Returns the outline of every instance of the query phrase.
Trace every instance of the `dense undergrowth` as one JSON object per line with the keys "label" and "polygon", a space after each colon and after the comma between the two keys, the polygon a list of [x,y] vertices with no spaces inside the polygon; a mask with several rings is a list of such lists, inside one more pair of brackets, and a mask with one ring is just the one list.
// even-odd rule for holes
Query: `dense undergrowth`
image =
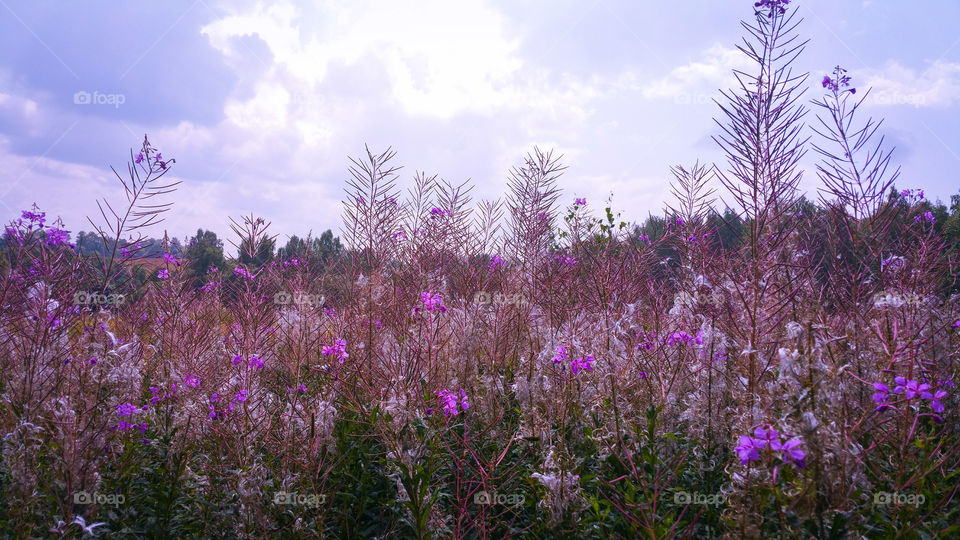
{"label": "dense undergrowth", "polygon": [[[72,246],[62,223],[52,223],[35,207],[7,226],[0,269],[0,534],[6,537],[81,537],[89,533],[152,538],[403,538],[944,537],[960,535],[957,392],[960,309],[957,284],[960,199],[948,210],[932,206],[918,189],[897,192],[889,151],[869,140],[877,124],[853,117],[863,99],[840,68],[824,78],[813,139],[805,134],[804,76],[789,69],[802,47],[788,1],[758,1],[743,50],[756,64],[755,73],[738,73],[742,86],[722,96],[719,144],[729,157],[727,167],[675,167],[674,199],[665,215],[632,228],[606,208],[598,219],[582,198],[562,207],[557,181],[565,169],[555,155],[536,150],[511,172],[507,200],[472,203],[468,187],[419,174],[403,197],[390,151],[353,160],[343,215],[345,248],[307,238],[275,253],[266,220],[252,216],[234,222],[238,257],[211,264],[216,242],[198,232],[197,248],[169,249],[161,265],[145,270],[143,248],[133,235],[159,222],[175,185],[164,178],[173,165],[146,141],[129,165],[124,206],[104,204],[96,251]],[[822,189],[816,203],[799,194],[799,160],[808,148],[819,153]],[[714,177],[736,210],[715,211]]]}

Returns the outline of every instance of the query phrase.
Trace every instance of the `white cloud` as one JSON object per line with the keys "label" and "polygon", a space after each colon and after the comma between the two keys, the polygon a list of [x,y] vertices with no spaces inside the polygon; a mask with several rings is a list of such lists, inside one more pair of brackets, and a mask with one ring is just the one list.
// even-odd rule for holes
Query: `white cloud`
{"label": "white cloud", "polygon": [[750,66],[750,61],[742,52],[735,48],[729,48],[716,44],[703,52],[701,59],[676,67],[667,75],[639,87],[644,97],[648,99],[670,98],[678,102],[691,102],[695,100],[703,99],[709,102],[711,98],[716,97],[718,88],[724,90],[737,86],[737,82],[732,70],[737,69],[744,70]]}
{"label": "white cloud", "polygon": [[956,101],[960,100],[960,63],[937,60],[929,64],[925,70],[918,71],[892,60],[879,69],[867,70],[861,75],[865,88],[873,88],[866,103],[873,105],[912,105],[916,107],[931,107],[950,106]]}

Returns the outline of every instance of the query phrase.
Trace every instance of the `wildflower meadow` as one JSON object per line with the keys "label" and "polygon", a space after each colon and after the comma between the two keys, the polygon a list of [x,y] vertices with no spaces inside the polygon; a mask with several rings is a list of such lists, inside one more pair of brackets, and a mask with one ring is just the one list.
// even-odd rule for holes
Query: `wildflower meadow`
{"label": "wildflower meadow", "polygon": [[[347,167],[340,232],[279,241],[266,216],[233,217],[231,239],[201,230],[190,239],[151,238],[178,205],[177,159],[147,136],[115,172],[126,197],[102,200],[88,224],[55,221],[56,208],[27,208],[5,224],[0,253],[0,532],[4,538],[935,538],[960,538],[960,194],[949,207],[926,199],[923,179],[902,177],[881,125],[859,109],[872,98],[852,70],[824,65],[823,73],[799,73],[792,67],[807,43],[795,1],[744,2],[741,52],[753,67],[736,73],[739,87],[717,93],[715,111],[725,163],[677,165],[664,214],[630,223],[608,203],[563,194],[557,181],[576,165],[539,146],[517,157],[503,199],[473,201],[471,186],[401,171],[394,150],[363,148]],[[816,155],[817,192],[800,192],[801,157]]]}

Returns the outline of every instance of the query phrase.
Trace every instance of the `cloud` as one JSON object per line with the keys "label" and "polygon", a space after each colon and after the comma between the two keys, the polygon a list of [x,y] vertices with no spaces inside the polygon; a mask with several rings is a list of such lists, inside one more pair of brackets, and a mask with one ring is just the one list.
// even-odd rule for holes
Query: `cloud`
{"label": "cloud", "polygon": [[737,81],[733,73],[734,69],[744,70],[750,66],[750,61],[742,52],[735,48],[729,48],[716,44],[703,51],[701,59],[674,68],[667,75],[638,87],[645,99],[658,99],[669,98],[679,103],[703,100],[707,102],[718,95],[718,89],[724,90],[737,86]]}
{"label": "cloud", "polygon": [[866,70],[861,75],[865,87],[872,88],[867,104],[876,105],[911,105],[915,107],[941,107],[952,106],[954,102],[960,100],[960,63],[938,60],[931,63],[922,71],[916,70],[892,60],[879,69]]}

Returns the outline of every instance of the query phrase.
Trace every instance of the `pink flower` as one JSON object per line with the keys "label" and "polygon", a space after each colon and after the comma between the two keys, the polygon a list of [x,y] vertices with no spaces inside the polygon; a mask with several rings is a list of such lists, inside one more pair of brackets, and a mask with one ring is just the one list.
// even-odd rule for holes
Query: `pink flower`
{"label": "pink flower", "polygon": [[763,449],[765,442],[744,435],[739,438],[739,445],[735,447],[735,451],[738,455],[742,465],[747,465],[752,461],[759,460],[759,449]]}
{"label": "pink flower", "polygon": [[446,416],[455,416],[459,414],[460,410],[466,411],[469,407],[468,398],[463,388],[461,388],[458,395],[445,389],[438,390],[438,396],[443,404],[444,412]]}
{"label": "pink flower", "polygon": [[[428,292],[422,292],[420,296],[421,301],[424,305],[424,309],[428,311],[435,311],[439,310],[442,314],[446,312],[446,307],[442,305],[442,296],[439,294],[435,294]],[[421,308],[417,308],[418,311]]]}
{"label": "pink flower", "polygon": [[322,348],[322,355],[327,356],[335,356],[341,365],[349,355],[345,350],[346,342],[344,339],[336,339],[333,345],[327,345]]}
{"label": "pink flower", "polygon": [[590,356],[584,356],[572,361],[571,366],[572,373],[575,375],[578,371],[583,370],[592,371],[591,363],[595,361],[594,357]]}

